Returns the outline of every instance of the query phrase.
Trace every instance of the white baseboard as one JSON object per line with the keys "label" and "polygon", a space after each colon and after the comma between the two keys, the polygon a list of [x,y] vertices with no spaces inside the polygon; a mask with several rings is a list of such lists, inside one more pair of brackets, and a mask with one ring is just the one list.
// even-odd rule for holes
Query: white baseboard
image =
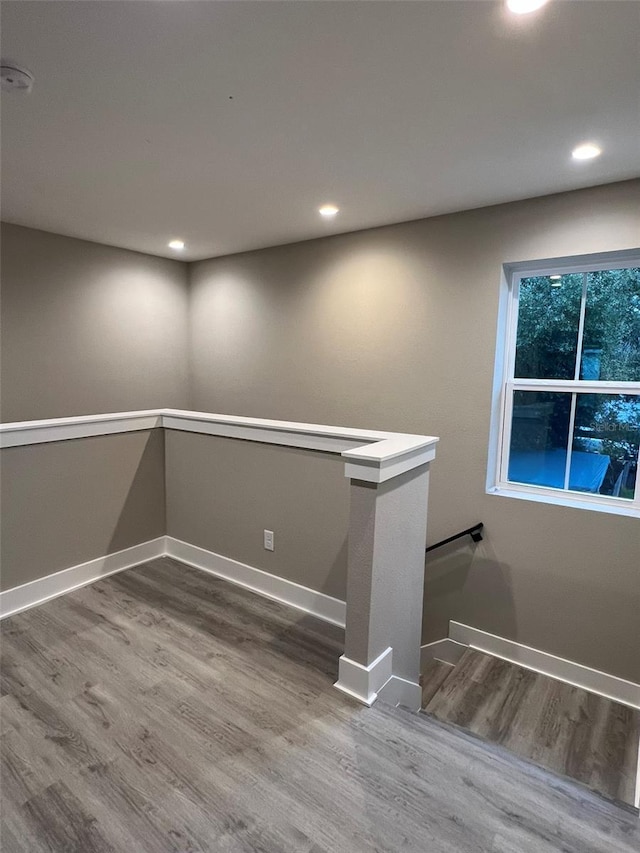
{"label": "white baseboard", "polygon": [[[341,627],[345,625],[346,606],[345,602],[229,558],[167,536],[163,536],[66,569],[0,593],[0,619],[38,605],[107,576],[164,555],[180,561]],[[457,663],[465,647],[471,647],[640,710],[640,685],[463,624],[452,621],[450,625],[450,637],[421,647],[421,663],[433,658],[453,664]],[[393,683],[387,684],[392,678],[390,648],[367,668],[343,656],[340,660],[340,675],[336,687],[367,705],[372,704],[380,693],[389,701],[413,707],[419,686],[393,676]]]}
{"label": "white baseboard", "polygon": [[634,807],[640,811],[640,748],[638,751],[638,756],[636,776],[636,781],[634,801]]}
{"label": "white baseboard", "polygon": [[455,665],[457,664],[468,646],[457,642],[449,638],[443,638],[443,639],[427,644],[421,646],[421,672],[423,671],[428,662],[434,659],[448,664]]}
{"label": "white baseboard", "polygon": [[168,536],[166,536],[166,555],[199,569],[270,598],[308,613],[322,620],[344,628],[346,615],[346,602],[224,556]]}
{"label": "white baseboard", "polygon": [[63,570],[18,586],[0,593],[0,619],[20,612],[72,591],[107,576],[163,555],[165,551],[165,537],[162,536],[128,548]]}
{"label": "white baseboard", "polygon": [[455,641],[572,685],[606,697],[623,704],[640,709],[640,685],[620,678],[521,644],[451,620],[449,629],[450,639]]}
{"label": "white baseboard", "polygon": [[339,658],[339,678],[335,685],[337,689],[364,704],[370,706],[377,700],[380,689],[392,678],[392,648],[390,646],[372,662],[366,666],[355,661],[343,655]]}
{"label": "white baseboard", "polygon": [[0,619],[23,611],[107,576],[161,556],[168,556],[262,595],[308,613],[322,620],[344,628],[346,615],[346,603],[340,600],[234,560],[167,536],[157,538],[82,564],[77,565],[0,593]]}

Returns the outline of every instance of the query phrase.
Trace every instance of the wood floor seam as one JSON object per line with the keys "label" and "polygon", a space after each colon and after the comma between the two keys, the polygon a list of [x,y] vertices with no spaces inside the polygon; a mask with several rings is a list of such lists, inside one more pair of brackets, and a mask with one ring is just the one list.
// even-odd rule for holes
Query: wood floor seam
{"label": "wood floor seam", "polygon": [[640,748],[640,711],[509,662],[469,648],[464,653],[452,672],[440,683],[437,670],[426,673],[423,688],[423,706],[426,713],[442,721],[452,723],[480,737],[489,743],[495,743],[547,769],[580,782],[614,801],[634,806],[638,755]]}
{"label": "wood floor seam", "polygon": [[[370,709],[351,701],[333,688],[344,643],[344,630],[168,559],[160,558],[4,620],[0,627],[2,642],[1,694],[2,814],[0,840],[3,853],[345,853],[587,853],[636,853],[640,846],[640,823],[631,814],[585,790],[543,773],[498,749],[462,736],[436,721],[379,703]],[[443,694],[451,692],[451,671],[442,680]]]}

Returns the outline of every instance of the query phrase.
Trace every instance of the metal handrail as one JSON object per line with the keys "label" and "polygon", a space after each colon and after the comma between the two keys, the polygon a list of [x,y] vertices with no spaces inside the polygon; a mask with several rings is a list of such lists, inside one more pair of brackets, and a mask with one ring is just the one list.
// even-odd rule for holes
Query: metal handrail
{"label": "metal handrail", "polygon": [[467,535],[470,535],[473,541],[477,543],[483,540],[483,536],[482,532],[484,526],[482,522],[475,525],[426,548],[427,553]]}

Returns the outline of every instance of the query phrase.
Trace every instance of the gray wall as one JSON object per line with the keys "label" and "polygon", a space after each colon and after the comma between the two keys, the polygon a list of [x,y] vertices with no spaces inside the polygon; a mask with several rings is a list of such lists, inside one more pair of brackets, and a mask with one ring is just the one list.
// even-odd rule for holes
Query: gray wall
{"label": "gray wall", "polygon": [[[637,520],[492,496],[484,494],[500,268],[503,262],[633,247],[640,244],[640,181],[635,181],[192,264],[189,336],[184,264],[12,226],[3,226],[3,421],[170,405],[237,414],[439,434],[442,438],[432,473],[429,537],[432,542],[480,519],[487,524],[487,539],[478,547],[451,548],[427,563],[424,642],[443,636],[452,618],[633,680],[640,680],[640,536]],[[348,496],[340,460],[321,454],[173,432],[167,434],[168,533],[339,597],[344,595]],[[142,433],[2,451],[3,519],[3,583],[8,587],[164,533],[162,440]],[[262,529],[276,530],[276,553],[262,550]],[[187,385],[187,341],[190,337],[193,390],[190,400]]]}
{"label": "gray wall", "polygon": [[[326,453],[165,429],[166,452],[167,534],[341,599],[345,599],[349,500],[349,486],[340,457]],[[275,530],[275,552],[263,548],[263,529]]]}
{"label": "gray wall", "polygon": [[[451,618],[633,680],[640,680],[640,531],[636,519],[486,495],[485,486],[500,274],[502,263],[627,248],[640,245],[640,181],[633,181],[196,263],[191,266],[191,348],[194,408],[209,411],[441,435],[431,483],[429,538],[432,542],[482,519],[487,526],[487,540],[473,552],[464,545],[427,562],[424,642],[442,637]],[[298,535],[302,544],[309,531],[283,518],[274,530],[281,540]],[[251,529],[265,527],[249,506],[245,512]],[[309,574],[300,566],[298,580],[309,584]],[[325,484],[309,482],[321,498]],[[219,483],[223,491],[234,475],[232,471]],[[244,530],[247,520],[227,522]],[[282,476],[287,476],[288,462],[283,456]]]}
{"label": "gray wall", "polygon": [[2,288],[1,413],[4,422],[171,406],[183,409],[189,405],[186,330],[188,293],[186,264],[12,225],[2,224]]}
{"label": "gray wall", "polygon": [[163,535],[165,531],[164,456],[164,436],[162,430],[152,430],[9,448],[0,450],[2,527],[0,547],[2,589],[7,589],[67,568]]}

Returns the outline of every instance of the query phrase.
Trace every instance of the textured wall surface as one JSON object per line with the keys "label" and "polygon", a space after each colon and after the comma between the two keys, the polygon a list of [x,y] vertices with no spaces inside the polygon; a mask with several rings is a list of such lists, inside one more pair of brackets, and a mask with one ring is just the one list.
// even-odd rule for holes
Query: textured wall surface
{"label": "textured wall surface", "polygon": [[186,335],[187,303],[187,269],[185,264],[4,223],[2,227],[2,284],[1,415],[4,422],[171,406],[183,408],[189,403]]}
{"label": "textured wall surface", "polygon": [[640,246],[640,180],[601,187],[196,263],[191,268],[191,345],[194,407],[199,410],[434,434],[441,437],[431,479],[429,538],[433,542],[481,520],[487,525],[487,539],[473,551],[464,544],[428,560],[425,593],[424,642],[444,636],[450,618],[633,680],[640,680],[640,525],[636,519],[486,495],[485,488],[500,276],[502,263],[629,248]]}
{"label": "textured wall surface", "polygon": [[[635,681],[640,680],[640,526],[637,519],[486,495],[485,486],[500,274],[502,263],[636,247],[640,244],[640,180],[611,185],[192,264],[189,307],[185,287],[185,265],[13,226],[3,227],[3,421],[174,405],[233,414],[434,434],[442,437],[432,469],[428,539],[432,542],[479,521],[486,522],[486,540],[475,548],[461,542],[428,558],[426,572],[423,642],[443,637],[450,618]],[[169,431],[166,437],[168,533],[338,597],[344,596],[348,492],[340,460],[329,455]],[[141,434],[2,451],[3,511],[4,584],[10,586],[164,533],[161,441]],[[262,549],[262,528],[275,530],[276,552]],[[187,344],[191,366],[191,397],[188,389]]]}
{"label": "textured wall surface", "polygon": [[163,535],[165,530],[164,457],[164,436],[162,430],[151,430],[10,448],[0,451],[1,479],[1,504],[0,557],[2,589],[7,589],[67,568]]}
{"label": "textured wall surface", "polygon": [[[345,599],[349,503],[349,485],[341,458],[332,454],[170,430],[166,430],[167,534],[341,599]],[[263,548],[263,529],[275,531],[275,551],[270,553]]]}

